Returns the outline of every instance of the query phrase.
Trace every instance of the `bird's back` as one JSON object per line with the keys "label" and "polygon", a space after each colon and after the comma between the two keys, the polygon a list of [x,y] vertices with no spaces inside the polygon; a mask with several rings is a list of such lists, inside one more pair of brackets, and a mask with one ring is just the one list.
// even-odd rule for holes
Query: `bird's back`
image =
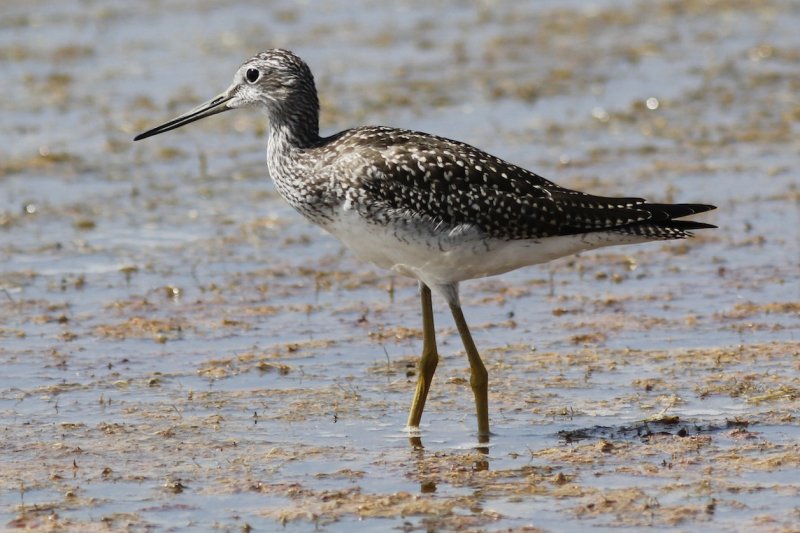
{"label": "bird's back", "polygon": [[465,143],[414,131],[383,127],[364,127],[344,131],[331,137],[321,139],[318,145],[308,149],[305,156],[316,164],[306,166],[311,174],[301,179],[318,182],[317,188],[335,188],[329,196],[333,202],[347,202],[378,222],[392,217],[425,220],[441,228],[468,226],[491,238],[511,240],[532,239],[598,232],[611,232],[666,239],[686,237],[688,230],[714,226],[675,219],[714,208],[703,204],[651,204],[640,198],[595,196],[561,187],[532,172],[491,155]]}

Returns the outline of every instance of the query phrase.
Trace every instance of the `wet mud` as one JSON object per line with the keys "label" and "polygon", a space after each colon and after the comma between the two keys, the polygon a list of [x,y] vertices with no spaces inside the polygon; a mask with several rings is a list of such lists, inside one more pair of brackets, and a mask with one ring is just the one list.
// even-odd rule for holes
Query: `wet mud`
{"label": "wet mud", "polygon": [[[800,183],[797,166],[800,149],[800,8],[790,1],[539,2],[502,4],[329,2],[319,6],[288,2],[37,2],[5,1],[0,9],[0,58],[3,86],[0,167],[0,528],[82,531],[199,529],[228,531],[469,530],[557,531],[582,529],[796,531],[800,522]],[[461,285],[464,310],[489,372],[492,437],[487,446],[477,443],[467,361],[444,302],[433,298],[441,359],[419,435],[404,432],[422,339],[416,284],[365,265],[282,203],[265,170],[265,119],[245,112],[219,116],[146,142],[131,143],[132,136],[224,90],[240,61],[267,47],[289,47],[310,62],[321,94],[323,133],[366,123],[414,128],[467,141],[567,186],[606,195],[641,195],[656,201],[708,202],[720,208],[702,219],[720,226],[688,240],[602,250]]]}

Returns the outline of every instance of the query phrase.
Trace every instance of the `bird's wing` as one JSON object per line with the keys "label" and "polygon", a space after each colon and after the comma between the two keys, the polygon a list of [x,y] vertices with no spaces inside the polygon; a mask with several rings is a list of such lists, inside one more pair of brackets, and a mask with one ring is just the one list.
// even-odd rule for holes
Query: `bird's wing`
{"label": "bird's wing", "polygon": [[411,131],[382,128],[367,128],[359,131],[359,147],[367,162],[362,169],[363,187],[369,196],[369,202],[376,207],[402,210],[453,226],[470,225],[493,237],[512,239],[537,238],[564,234],[589,232],[635,224],[653,218],[653,213],[644,207],[645,201],[639,198],[609,198],[589,195],[561,187],[532,172],[499,159],[464,143]]}

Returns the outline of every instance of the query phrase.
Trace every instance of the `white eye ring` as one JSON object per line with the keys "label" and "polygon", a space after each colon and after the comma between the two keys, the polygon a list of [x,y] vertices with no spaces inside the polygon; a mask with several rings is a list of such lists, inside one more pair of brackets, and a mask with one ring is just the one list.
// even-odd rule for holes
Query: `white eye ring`
{"label": "white eye ring", "polygon": [[261,74],[259,70],[255,68],[249,68],[246,72],[245,76],[246,80],[250,83],[255,83],[259,79]]}

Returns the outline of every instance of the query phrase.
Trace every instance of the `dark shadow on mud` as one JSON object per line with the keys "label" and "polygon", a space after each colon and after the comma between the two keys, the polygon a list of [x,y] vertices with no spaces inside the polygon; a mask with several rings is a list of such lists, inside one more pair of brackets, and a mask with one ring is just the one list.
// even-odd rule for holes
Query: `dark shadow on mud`
{"label": "dark shadow on mud", "polygon": [[727,420],[723,423],[706,423],[700,420],[681,420],[677,417],[664,417],[657,420],[644,421],[629,425],[616,427],[610,426],[597,426],[572,430],[561,430],[557,434],[559,438],[568,444],[592,439],[621,440],[632,440],[636,439],[646,442],[653,437],[664,436],[671,436],[686,437],[713,433],[738,428],[745,428],[749,426],[749,422],[740,420]]}

